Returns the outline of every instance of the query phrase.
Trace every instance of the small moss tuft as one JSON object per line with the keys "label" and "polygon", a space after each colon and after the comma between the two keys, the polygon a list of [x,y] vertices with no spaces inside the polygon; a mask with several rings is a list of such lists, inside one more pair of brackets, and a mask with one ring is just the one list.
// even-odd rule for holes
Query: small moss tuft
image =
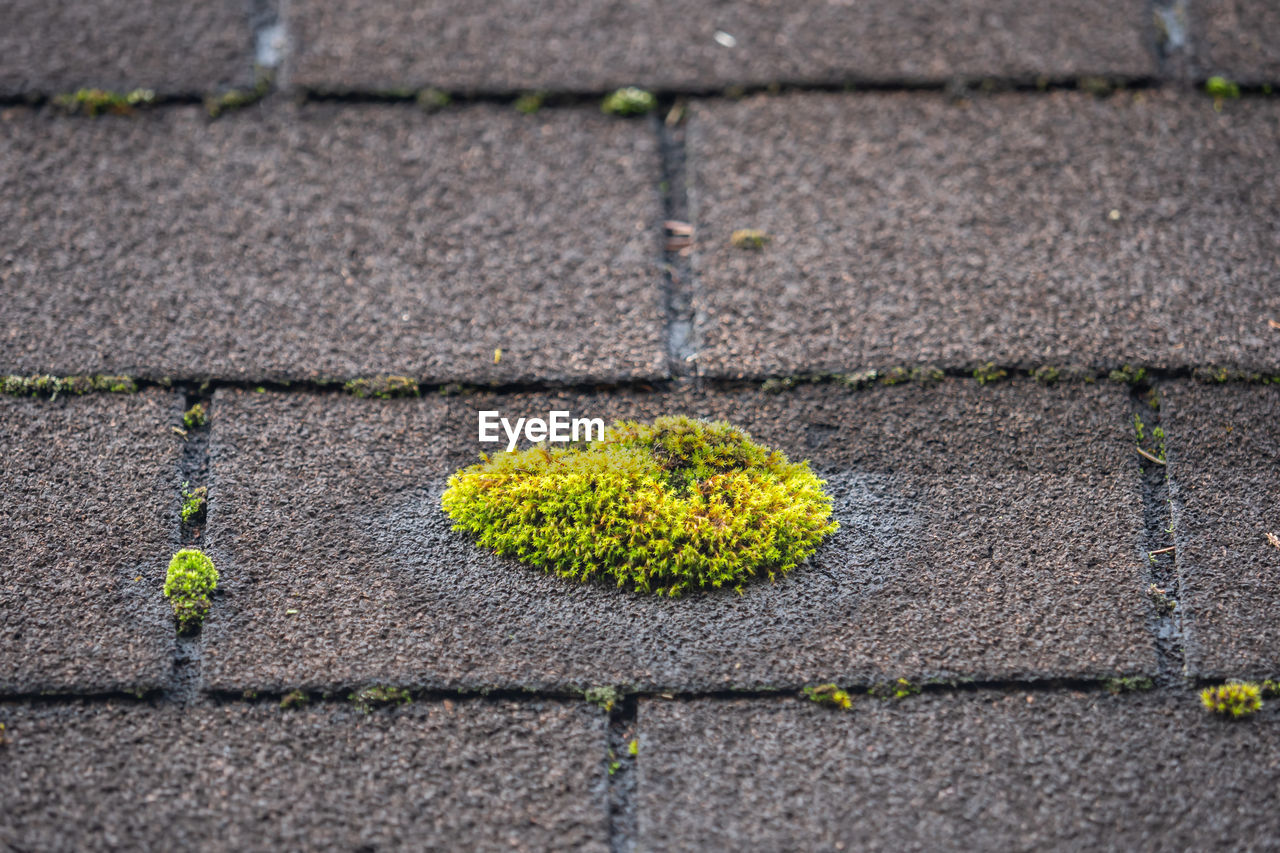
{"label": "small moss tuft", "polygon": [[197,525],[201,524],[205,519],[207,507],[207,487],[198,487],[193,490],[189,489],[189,482],[183,482],[182,487],[182,496],[183,502],[181,512],[181,519],[184,524]]}
{"label": "small moss tuft", "polygon": [[803,380],[798,377],[780,377],[766,380],[762,385],[761,389],[764,393],[773,394],[778,394],[792,389]]}
{"label": "small moss tuft", "polygon": [[220,94],[210,95],[205,98],[204,105],[209,116],[214,119],[226,112],[244,108],[259,102],[269,94],[273,77],[270,69],[258,68],[254,88],[250,90],[232,89]]}
{"label": "small moss tuft", "polygon": [[452,98],[448,93],[438,89],[428,88],[417,93],[416,100],[418,107],[428,113],[433,113],[444,109],[451,104]]}
{"label": "small moss tuft", "polygon": [[996,366],[995,362],[989,362],[974,369],[972,375],[981,385],[999,381],[1007,377],[1007,371]]}
{"label": "small moss tuft", "polygon": [[219,575],[211,559],[198,549],[183,549],[174,554],[169,565],[163,592],[170,600],[176,618],[179,633],[184,633],[199,626],[205,617],[210,606],[212,593],[216,590]]}
{"label": "small moss tuft", "polygon": [[899,678],[895,680],[874,685],[867,692],[874,698],[885,700],[894,699],[899,700],[921,692],[921,687],[904,678]]}
{"label": "small moss tuft", "polygon": [[827,705],[845,710],[849,710],[852,706],[852,700],[850,694],[833,683],[804,687],[802,691],[807,698],[818,704]]}
{"label": "small moss tuft", "polygon": [[1101,97],[1111,94],[1115,87],[1111,81],[1104,77],[1098,76],[1085,76],[1077,79],[1077,89],[1096,96]]}
{"label": "small moss tuft", "polygon": [[730,242],[733,247],[738,249],[754,251],[762,250],[771,240],[770,235],[764,231],[756,229],[739,229],[732,232]]}
{"label": "small moss tuft", "polygon": [[1201,692],[1201,699],[1204,706],[1212,712],[1233,718],[1237,718],[1255,713],[1262,707],[1261,687],[1257,684],[1250,682],[1229,682],[1219,686],[1207,688]]}
{"label": "small moss tuft", "polygon": [[80,88],[77,92],[58,95],[53,98],[53,104],[70,112],[81,112],[91,117],[106,113],[121,115],[131,114],[138,108],[149,106],[155,102],[155,94],[153,90],[139,88],[126,93],[121,93],[95,88]]}
{"label": "small moss tuft", "polygon": [[1157,425],[1152,429],[1152,437],[1155,444],[1155,456],[1162,462],[1167,462],[1167,452],[1165,432],[1161,426]]}
{"label": "small moss tuft", "polygon": [[134,380],[127,376],[116,376],[98,375],[91,378],[93,389],[113,393],[136,393],[138,389]]}
{"label": "small moss tuft", "polygon": [[879,382],[883,385],[890,386],[910,382],[926,386],[935,384],[942,381],[945,377],[944,371],[934,366],[916,366],[910,367],[896,366],[887,369],[878,374]]}
{"label": "small moss tuft", "polygon": [[190,407],[183,415],[183,423],[185,428],[190,429],[203,426],[207,424],[208,420],[207,410],[204,404],[197,402]]}
{"label": "small moss tuft", "polygon": [[1058,382],[1061,377],[1061,372],[1059,368],[1047,365],[1036,368],[1032,374],[1032,378],[1037,382],[1044,385],[1052,385]]}
{"label": "small moss tuft", "polygon": [[531,115],[537,113],[544,105],[546,98],[546,93],[540,91],[523,94],[514,101],[514,107],[520,114]]}
{"label": "small moss tuft", "polygon": [[629,742],[628,749],[628,754],[632,757],[638,756],[639,750],[639,746],[638,739],[633,739]]}
{"label": "small moss tuft", "polygon": [[1233,81],[1223,76],[1213,76],[1208,79],[1205,84],[1205,92],[1215,98],[1239,98],[1241,93],[1239,85]]}
{"label": "small moss tuft", "polygon": [[910,381],[910,369],[905,367],[897,366],[888,368],[880,374],[879,381],[882,385],[892,386]]}
{"label": "small moss tuft", "polygon": [[374,685],[349,694],[348,699],[362,712],[369,713],[376,708],[398,705],[405,705],[411,703],[412,698],[408,690],[388,686]]}
{"label": "small moss tuft", "polygon": [[344,385],[344,390],[356,397],[386,399],[401,397],[410,397],[419,396],[420,392],[419,384],[416,380],[409,377],[393,375],[351,380]]}
{"label": "small moss tuft", "polygon": [[627,117],[645,115],[657,107],[657,99],[651,92],[635,87],[626,87],[617,90],[606,97],[602,103],[602,111],[607,114]]}
{"label": "small moss tuft", "polygon": [[1151,436],[1154,447],[1149,450],[1143,447],[1146,436],[1146,426],[1141,417],[1138,413],[1134,413],[1133,418],[1137,446],[1150,454],[1162,463],[1166,461],[1166,437],[1163,428],[1157,425],[1151,431]]}
{"label": "small moss tuft", "polygon": [[912,368],[911,375],[912,381],[922,385],[934,385],[939,383],[945,378],[945,374],[943,370],[935,366],[918,366]]}
{"label": "small moss tuft", "polygon": [[288,710],[302,707],[309,703],[310,698],[307,693],[299,689],[296,689],[286,694],[281,700],[279,707],[283,710]]}
{"label": "small moss tuft", "polygon": [[1154,681],[1147,677],[1116,677],[1107,679],[1103,683],[1106,690],[1113,694],[1117,694],[1150,690],[1154,688]]}
{"label": "small moss tuft", "polygon": [[[871,369],[867,369],[846,374],[837,374],[834,378],[838,383],[854,389],[862,389],[870,386],[876,381],[879,375],[878,371]],[[940,375],[942,371],[938,371]]]}
{"label": "small moss tuft", "polygon": [[1275,698],[1280,697],[1280,680],[1267,679],[1261,682],[1260,686],[1262,694],[1268,698]]}
{"label": "small moss tuft", "polygon": [[419,396],[420,390],[418,382],[410,377],[400,376],[380,376],[378,377],[356,379],[346,382],[343,389],[348,393],[359,398],[369,398],[388,399],[398,397],[406,397]]}
{"label": "small moss tuft", "polygon": [[1146,376],[1146,368],[1136,367],[1127,364],[1118,369],[1114,369],[1109,372],[1108,377],[1111,381],[1124,383],[1133,385],[1142,382]]}
{"label": "small moss tuft", "polygon": [[710,423],[681,416],[659,418],[651,424],[620,422],[607,429],[603,440],[551,449],[541,445],[525,451],[498,454],[451,476],[441,504],[457,529],[475,534],[480,544],[574,581],[607,580],[636,591],[673,596],[695,588],[737,587],[753,577],[775,578],[798,566],[837,525],[831,521],[831,501],[806,463],[790,463],[782,453],[754,443],[747,433],[724,422]]}
{"label": "small moss tuft", "polygon": [[592,687],[584,691],[583,698],[588,702],[596,705],[609,713],[623,698],[622,692],[613,686]]}

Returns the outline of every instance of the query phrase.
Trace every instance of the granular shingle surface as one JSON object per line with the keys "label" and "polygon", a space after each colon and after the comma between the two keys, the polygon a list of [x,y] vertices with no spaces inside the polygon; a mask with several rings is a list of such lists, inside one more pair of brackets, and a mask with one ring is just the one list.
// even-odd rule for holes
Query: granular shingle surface
{"label": "granular shingle surface", "polygon": [[656,225],[660,217],[655,135],[645,123],[610,119],[593,110],[565,110],[530,117],[487,105],[428,116],[410,106],[274,105],[209,120],[198,108],[180,108],[88,121],[43,111],[11,110],[0,121],[0,153],[17,167],[0,172],[0,238],[6,249],[0,264],[0,371],[104,372],[252,380],[341,378],[393,372],[445,382],[636,378],[665,374],[666,358]]}
{"label": "granular shingle surface", "polygon": [[153,708],[138,704],[44,706],[0,705],[8,743],[0,751],[0,841],[20,850],[93,849],[412,849],[539,850],[556,849],[607,850],[603,714],[584,703],[443,701],[418,703],[364,714],[350,706],[327,705],[286,711],[269,704]]}
{"label": "granular shingle surface", "polygon": [[199,3],[96,0],[89,2],[48,2],[44,0],[7,0],[0,9],[0,98],[14,98],[56,95],[89,86],[122,92],[145,87],[161,95],[197,95],[253,84],[253,41],[247,5],[239,0],[203,0]]}
{"label": "granular shingle surface", "polygon": [[181,442],[170,430],[181,418],[177,395],[149,391],[134,395],[97,395],[46,400],[0,396],[0,597],[0,694],[89,693],[159,688],[168,683],[173,666],[174,622],[160,591],[177,531],[178,482],[175,478]]}
{"label": "granular shingle surface", "polygon": [[1154,74],[1156,67],[1148,36],[1149,10],[1144,2],[1082,0],[1030,7],[1015,0],[936,0],[854,5],[839,0],[743,1],[708,3],[697,0],[643,0],[622,4],[600,0],[510,0],[481,4],[458,0],[371,2],[364,0],[300,0],[289,5],[287,18],[297,46],[290,77],[295,85],[327,92],[378,91],[433,87],[451,90],[505,92],[540,89],[598,92],[624,85],[700,91],[735,85],[861,81],[938,82],[958,77],[1069,78],[1082,74],[1142,77]]}
{"label": "granular shingle surface", "polygon": [[746,700],[642,701],[638,716],[639,746],[637,796],[639,849],[972,850],[1212,850],[1273,849],[1280,824],[1273,800],[1280,777],[1280,716],[1268,709],[1260,718],[1233,724],[1207,715],[1189,691],[1113,697],[1104,693],[979,692],[920,696],[893,703],[862,698],[846,713],[794,699]]}
{"label": "granular shingle surface", "polygon": [[[1206,711],[1196,691],[1232,679],[1280,679],[1280,228],[1278,6],[1269,0],[790,0],[220,0],[183,6],[167,0],[11,1],[0,8],[0,622],[0,848],[278,850],[1280,850],[1280,697],[1265,683],[1260,712],[1234,722]],[[477,440],[481,410],[516,421],[560,412],[607,421],[684,414],[734,423],[823,478],[840,527],[789,575],[671,599],[557,577],[480,547],[440,509],[450,474],[506,446]],[[194,545],[211,555],[220,576],[202,627],[179,637],[162,587],[173,551]],[[97,116],[58,97],[84,87],[155,90],[154,103]],[[602,97],[630,84],[652,90],[658,109],[632,120],[603,114]],[[801,688],[836,682],[855,698],[848,712],[806,701]],[[204,488],[206,512],[180,520],[183,495]],[[1210,74],[1239,82],[1240,97],[1205,92]],[[207,404],[207,424],[179,428],[194,402]],[[766,232],[756,250],[731,245],[744,228]]]}
{"label": "granular shingle surface", "polygon": [[[423,687],[579,689],[600,683],[687,690],[789,686],[831,677],[868,681],[894,677],[1047,678],[1150,672],[1155,664],[1138,545],[1142,521],[1127,391],[1116,385],[1045,388],[1026,381],[987,387],[958,379],[928,389],[911,385],[862,391],[809,387],[776,396],[761,392],[463,397],[371,402],[331,396],[220,392],[214,402],[210,520],[207,544],[222,570],[224,594],[206,623],[203,671],[208,687],[226,690],[342,685],[372,680]],[[780,582],[668,600],[603,586],[579,585],[490,554],[452,531],[438,503],[446,476],[487,448],[474,441],[479,408],[532,416],[555,408],[611,420],[678,412],[727,419],[795,458],[809,457],[829,483],[842,529],[806,564]]]}
{"label": "granular shingle surface", "polygon": [[1267,533],[1280,538],[1280,474],[1280,388],[1243,385],[1206,385],[1184,380],[1165,387],[1162,406],[1168,449],[1178,571],[1188,670],[1197,677],[1280,676],[1280,545],[1270,543]]}
{"label": "granular shingle surface", "polygon": [[[1026,366],[1077,364],[1111,368],[1127,362],[1170,368],[1216,363],[1255,368],[1280,366],[1280,340],[1266,320],[1280,315],[1280,278],[1276,266],[1280,179],[1271,148],[1257,141],[1280,137],[1280,101],[1260,99],[1231,102],[1217,113],[1211,98],[1146,92],[1105,97],[1063,93],[978,97],[959,103],[941,96],[908,94],[770,96],[695,104],[689,131],[689,157],[698,241],[694,259],[701,370],[720,377],[925,363],[964,368],[989,361]],[[763,228],[773,239],[761,252],[731,247],[733,230]]]}
{"label": "granular shingle surface", "polygon": [[1191,0],[1192,43],[1200,76],[1223,75],[1238,82],[1251,85],[1280,84],[1280,6],[1269,0]]}

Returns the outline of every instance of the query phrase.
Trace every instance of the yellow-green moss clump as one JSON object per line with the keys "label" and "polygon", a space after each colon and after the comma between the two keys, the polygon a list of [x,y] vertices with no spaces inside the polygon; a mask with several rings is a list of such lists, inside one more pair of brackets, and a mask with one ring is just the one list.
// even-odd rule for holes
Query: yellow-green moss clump
{"label": "yellow-green moss clump", "polygon": [[203,523],[206,517],[208,489],[202,486],[194,489],[189,489],[189,482],[183,482],[182,487],[182,496],[181,519],[184,524],[198,525]]}
{"label": "yellow-green moss clump", "polygon": [[202,403],[197,402],[184,412],[183,417],[183,424],[188,429],[192,429],[206,425],[208,421],[207,407]]}
{"label": "yellow-green moss clump", "polygon": [[1219,686],[1207,688],[1201,693],[1201,701],[1208,710],[1226,716],[1237,718],[1255,713],[1262,707],[1261,687],[1257,684],[1250,682],[1229,682]]}
{"label": "yellow-green moss clump", "polygon": [[183,549],[174,554],[169,565],[163,592],[171,601],[180,634],[201,625],[210,605],[211,597],[217,586],[218,573],[211,559],[198,549]]}
{"label": "yellow-green moss clump", "polygon": [[155,92],[148,89],[135,89],[126,93],[117,92],[95,88],[81,88],[75,92],[55,96],[53,100],[54,104],[70,112],[81,112],[92,117],[105,113],[124,115],[131,114],[136,108],[150,106],[155,102]]}
{"label": "yellow-green moss clump", "polygon": [[762,250],[770,240],[770,236],[767,232],[756,229],[739,229],[732,232],[730,239],[731,245],[736,248],[746,250]]}
{"label": "yellow-green moss clump", "polygon": [[804,687],[802,691],[805,696],[815,703],[836,707],[842,710],[848,710],[852,708],[852,699],[849,693],[833,683]]}
{"label": "yellow-green moss clump", "polygon": [[475,534],[480,544],[567,578],[583,581],[605,578],[632,590],[674,596],[693,588],[740,586],[753,576],[772,579],[791,570],[814,552],[821,539],[836,529],[830,499],[806,463],[790,463],[782,453],[759,446],[743,431],[725,423],[709,423],[681,416],[659,418],[651,424],[620,422],[609,428],[601,441],[499,454],[453,475],[441,503],[457,529]]}
{"label": "yellow-green moss clump", "polygon": [[138,389],[134,380],[129,376],[105,375],[77,375],[62,377],[44,374],[27,376],[9,375],[0,375],[0,393],[18,396],[36,396],[47,395],[55,397],[60,393],[82,395],[97,391],[116,393],[135,393]]}
{"label": "yellow-green moss clump", "polygon": [[361,398],[369,398],[388,399],[398,397],[418,396],[420,392],[418,382],[410,377],[389,375],[354,379],[345,383],[344,390],[351,395]]}
{"label": "yellow-green moss clump", "polygon": [[602,103],[602,111],[608,114],[627,117],[644,115],[656,108],[657,103],[656,97],[648,91],[634,87],[626,87],[617,90],[606,97]]}
{"label": "yellow-green moss clump", "polygon": [[1227,78],[1220,76],[1213,76],[1208,79],[1205,84],[1205,91],[1210,95],[1216,98],[1239,98],[1241,93],[1239,85]]}

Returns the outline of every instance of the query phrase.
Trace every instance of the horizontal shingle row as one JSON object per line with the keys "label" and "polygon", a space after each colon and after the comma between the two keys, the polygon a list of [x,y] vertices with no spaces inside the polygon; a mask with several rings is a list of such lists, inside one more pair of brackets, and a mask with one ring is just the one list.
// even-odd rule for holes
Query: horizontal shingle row
{"label": "horizontal shingle row", "polygon": [[48,96],[86,86],[125,90],[144,86],[165,95],[196,95],[253,85],[263,25],[281,26],[289,85],[320,92],[399,92],[429,87],[456,91],[511,92],[543,89],[593,93],[624,85],[697,92],[742,85],[871,83],[928,84],[956,79],[997,78],[1026,82],[1096,76],[1142,79],[1190,72],[1198,78],[1224,73],[1249,83],[1278,83],[1280,20],[1268,0],[1194,0],[1188,3],[1086,0],[1031,6],[1011,0],[861,4],[830,0],[777,3],[748,0],[709,4],[698,0],[647,0],[627,3],[507,0],[482,4],[451,0],[377,2],[307,0],[280,5],[278,21],[241,3],[219,0],[193,9],[179,3],[133,3],[117,0],[70,4],[21,1],[0,12],[0,97]]}
{"label": "horizontal shingle row", "polygon": [[[208,481],[210,507],[201,542],[221,571],[219,588],[201,638],[203,688],[222,691],[332,689],[374,681],[431,689],[528,689],[563,693],[607,683],[649,690],[792,689],[813,681],[1088,679],[1156,673],[1140,477],[1132,433],[1134,404],[1123,385],[945,382],[862,390],[812,385],[774,396],[756,391],[620,392],[608,395],[520,394],[372,401],[331,394],[219,391],[211,407]],[[810,562],[779,582],[670,600],[559,580],[512,560],[498,559],[452,531],[438,500],[448,474],[477,458],[477,412],[483,408],[530,416],[558,408],[608,420],[676,412],[729,420],[813,467],[829,482],[841,528]],[[170,686],[173,626],[159,588],[178,535],[178,396],[151,390],[140,395],[0,401],[5,454],[0,466],[5,503],[0,519],[0,690],[9,695],[155,690]],[[1280,671],[1280,643],[1274,636],[1277,550],[1264,534],[1280,535],[1280,520],[1265,499],[1280,486],[1272,469],[1276,388],[1162,383],[1188,673],[1195,677],[1268,676]]]}
{"label": "horizontal shingle row", "polygon": [[[185,708],[118,702],[80,705],[0,704],[5,736],[0,762],[6,783],[0,791],[0,838],[17,849],[106,849],[177,846],[193,849],[342,848],[605,850],[623,840],[645,850],[769,848],[839,850],[1268,849],[1280,828],[1271,795],[1280,779],[1280,716],[1270,709],[1244,723],[1208,717],[1185,690],[1114,696],[1101,692],[984,690],[884,701],[861,698],[845,713],[790,697],[759,699],[644,699],[623,733],[635,747],[625,764],[607,759],[604,713],[587,705],[547,701],[427,700],[367,714],[332,702],[291,710],[246,703]],[[634,836],[607,823],[606,785],[621,785],[629,773]]]}
{"label": "horizontal shingle row", "polygon": [[[292,381],[403,373],[428,382],[606,382],[662,378],[668,371],[669,318],[661,253],[664,175],[656,129],[577,107],[528,116],[482,104],[427,116],[407,106],[327,104],[242,111],[210,123],[195,106],[88,121],[40,110],[10,109],[0,119],[0,152],[14,167],[1,174],[0,372],[130,373],[154,377]],[[1010,94],[957,102],[937,94],[815,94],[697,102],[690,107],[686,155],[695,233],[691,295],[698,370],[706,377],[750,377],[926,364],[964,371],[982,363],[1110,369],[1128,363],[1178,370],[1212,365],[1280,373],[1280,283],[1274,262],[1280,182],[1264,141],[1280,136],[1280,106],[1269,98],[1219,104],[1206,96],[1145,92],[1100,99],[1080,93]],[[735,248],[732,233],[762,228],[770,238],[759,252]]]}

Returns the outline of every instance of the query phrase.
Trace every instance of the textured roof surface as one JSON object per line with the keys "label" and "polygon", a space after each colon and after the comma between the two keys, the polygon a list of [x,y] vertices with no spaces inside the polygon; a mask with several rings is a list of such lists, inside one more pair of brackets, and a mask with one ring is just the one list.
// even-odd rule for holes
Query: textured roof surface
{"label": "textured roof surface", "polygon": [[[1230,679],[1280,679],[1280,219],[1278,18],[1265,0],[1028,4],[1011,0],[522,2],[38,3],[20,0],[0,11],[0,679],[0,846],[7,849],[1030,850],[1273,849],[1280,834],[1280,695],[1239,721],[1209,714],[1197,692]],[[731,421],[824,478],[841,528],[787,577],[670,600],[561,579],[480,549],[439,510],[449,474],[501,448],[476,440],[480,411],[527,419],[560,410],[608,421],[680,413]],[[172,553],[201,547],[220,574],[200,630],[179,636],[162,587]],[[602,113],[600,96],[623,84],[656,90],[658,110],[632,120]],[[802,689],[831,682],[851,694],[849,711],[808,701]],[[1242,84],[1239,99],[1205,93],[1212,74]],[[101,115],[58,96],[103,89]],[[205,512],[181,519],[184,496],[204,488]],[[765,232],[758,249],[733,239],[744,228]],[[154,89],[149,106],[110,98]]]}

